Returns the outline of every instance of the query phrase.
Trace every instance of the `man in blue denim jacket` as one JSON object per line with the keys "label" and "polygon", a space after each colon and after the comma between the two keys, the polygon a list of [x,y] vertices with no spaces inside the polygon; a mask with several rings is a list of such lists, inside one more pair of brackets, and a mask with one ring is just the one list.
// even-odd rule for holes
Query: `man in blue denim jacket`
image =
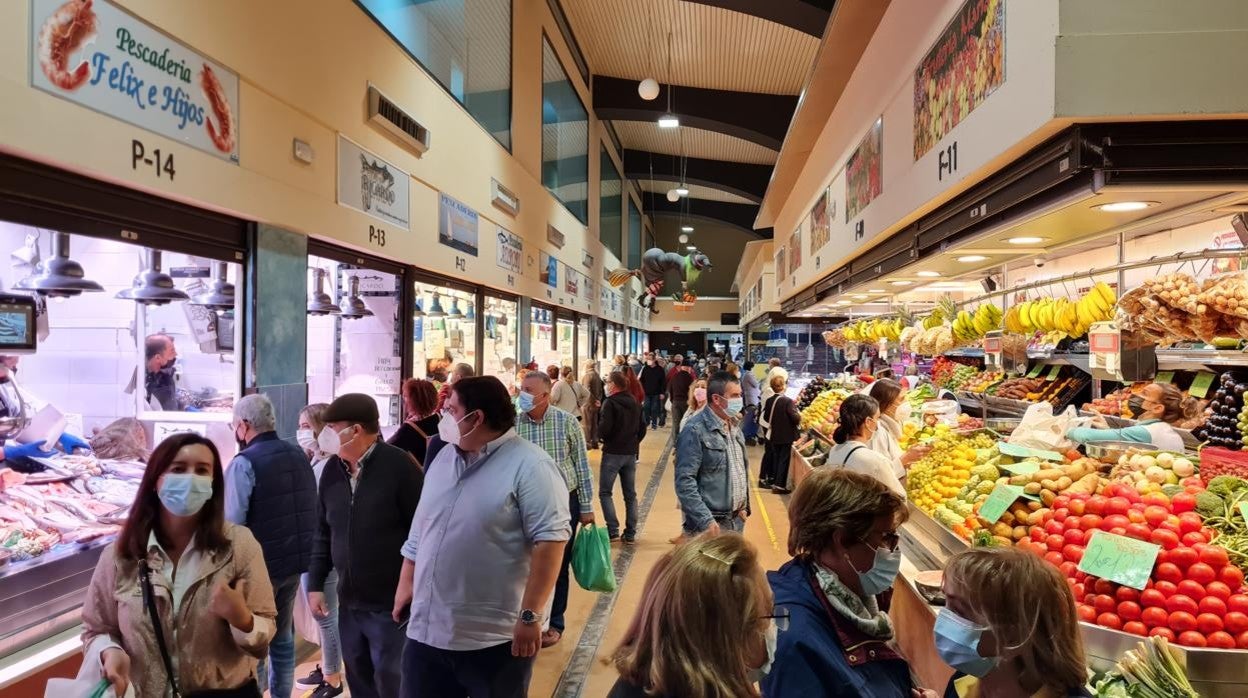
{"label": "man in blue denim jacket", "polygon": [[738,425],[743,408],[742,390],[739,381],[728,372],[722,371],[711,375],[707,387],[707,407],[692,418],[680,433],[677,443],[675,485],[683,515],[683,534],[690,538],[707,530],[716,535],[721,531],[743,531],[746,518],[750,513],[748,490],[748,469],[744,436]]}

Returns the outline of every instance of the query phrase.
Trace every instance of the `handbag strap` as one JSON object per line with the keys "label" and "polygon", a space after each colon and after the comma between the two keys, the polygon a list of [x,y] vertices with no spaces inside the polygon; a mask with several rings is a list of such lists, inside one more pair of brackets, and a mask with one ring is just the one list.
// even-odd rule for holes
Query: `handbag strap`
{"label": "handbag strap", "polygon": [[861,444],[857,444],[855,448],[851,449],[845,457],[842,462],[842,466],[847,466],[849,463],[849,461],[856,452],[861,449],[865,448],[865,446]]}
{"label": "handbag strap", "polygon": [[150,579],[150,572],[145,561],[141,560],[139,564],[140,577],[144,601],[150,619],[152,623],[157,644],[160,650],[166,673],[172,689],[172,697],[181,698],[171,657],[164,637],[163,628],[155,603],[153,586]]}

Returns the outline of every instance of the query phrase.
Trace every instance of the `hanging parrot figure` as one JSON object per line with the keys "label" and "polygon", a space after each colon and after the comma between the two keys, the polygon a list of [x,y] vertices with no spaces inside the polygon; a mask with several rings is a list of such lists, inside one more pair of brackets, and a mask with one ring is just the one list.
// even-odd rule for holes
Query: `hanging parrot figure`
{"label": "hanging parrot figure", "polygon": [[696,297],[689,287],[696,282],[701,272],[713,268],[708,256],[698,251],[685,256],[675,252],[666,252],[659,248],[652,248],[643,252],[640,270],[618,269],[609,274],[609,283],[616,288],[622,287],[631,278],[637,278],[642,281],[643,289],[637,300],[640,307],[649,309],[653,315],[659,312],[653,303],[663,290],[667,272],[674,270],[678,272],[682,281],[680,293],[673,293],[672,298],[677,301],[692,302]]}

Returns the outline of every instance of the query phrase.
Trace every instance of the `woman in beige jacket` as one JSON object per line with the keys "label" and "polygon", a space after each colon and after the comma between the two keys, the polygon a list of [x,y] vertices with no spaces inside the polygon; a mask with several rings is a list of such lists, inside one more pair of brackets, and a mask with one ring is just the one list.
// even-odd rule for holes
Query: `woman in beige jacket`
{"label": "woman in beige jacket", "polygon": [[103,551],[94,573],[83,610],[85,662],[97,662],[119,696],[133,682],[138,698],[157,698],[172,694],[172,685],[148,609],[140,565],[144,564],[177,687],[183,694],[207,690],[233,689],[238,696],[261,696],[254,678],[258,660],[265,657],[275,628],[274,597],[260,547],[248,529],[224,522],[224,480],[220,456],[211,441],[194,434],[178,434],[163,441],[151,455],[128,519],[117,541]]}

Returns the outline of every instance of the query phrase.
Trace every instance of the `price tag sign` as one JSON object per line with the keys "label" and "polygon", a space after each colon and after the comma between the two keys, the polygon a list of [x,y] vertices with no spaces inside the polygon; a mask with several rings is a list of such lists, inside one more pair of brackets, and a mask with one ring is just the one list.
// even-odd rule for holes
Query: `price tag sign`
{"label": "price tag sign", "polygon": [[1212,385],[1215,379],[1215,374],[1204,372],[1198,372],[1195,377],[1189,389],[1189,393],[1194,397],[1203,398],[1207,397],[1209,389]]}
{"label": "price tag sign", "polygon": [[1175,374],[1175,371],[1164,371],[1156,374],[1154,382],[1160,384],[1169,384],[1173,382]]}
{"label": "price tag sign", "polygon": [[1058,462],[1063,462],[1064,458],[1060,453],[1050,451],[1028,448],[1003,441],[997,444],[999,451],[1004,455],[1019,458],[1037,458],[1043,460]]}
{"label": "price tag sign", "polygon": [[1027,460],[1012,464],[1000,464],[999,468],[1008,472],[1013,475],[1029,475],[1037,472],[1040,468],[1040,463],[1033,460]]}
{"label": "price tag sign", "polygon": [[1095,531],[1089,541],[1077,569],[1089,575],[1105,579],[1140,590],[1145,588],[1161,547],[1155,544],[1101,531]]}
{"label": "price tag sign", "polygon": [[1060,364],[1057,364],[1052,366],[1045,378],[1046,381],[1051,382],[1057,380],[1061,371],[1062,367]]}
{"label": "price tag sign", "polygon": [[1241,502],[1239,505],[1239,509],[1242,517],[1248,522],[1248,502]]}
{"label": "price tag sign", "polygon": [[1044,364],[1037,363],[1036,365],[1032,366],[1030,370],[1027,375],[1028,378],[1035,378],[1039,376],[1044,369]]}
{"label": "price tag sign", "polygon": [[997,484],[979,509],[978,515],[991,523],[996,523],[1015,501],[1023,494],[1024,488],[1020,486],[1016,486],[1005,484]]}

